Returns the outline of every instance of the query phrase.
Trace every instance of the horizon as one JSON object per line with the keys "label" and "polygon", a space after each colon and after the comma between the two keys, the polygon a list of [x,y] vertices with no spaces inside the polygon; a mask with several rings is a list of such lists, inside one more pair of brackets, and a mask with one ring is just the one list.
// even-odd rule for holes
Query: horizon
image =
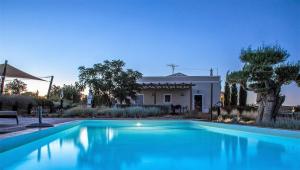
{"label": "horizon", "polygon": [[[129,0],[123,1],[65,0],[57,1],[45,0],[41,1],[35,0],[13,1],[0,0],[0,62],[4,63],[5,58],[13,66],[39,77],[54,75],[54,85],[73,84],[78,80],[78,66],[84,66],[89,67],[104,60],[121,59],[126,63],[126,68],[131,68],[139,71],[146,76],[163,76],[171,74],[171,69],[166,65],[173,63],[179,65],[174,72],[181,72],[188,75],[209,75],[209,69],[212,68],[224,79],[227,71],[239,70],[242,64],[239,59],[241,49],[251,46],[255,48],[263,44],[269,45],[278,44],[289,52],[290,57],[287,61],[294,62],[299,61],[300,45],[300,1],[293,0],[237,1],[239,0],[188,1],[177,0],[173,1],[146,1]],[[282,93],[287,95],[285,105],[299,105],[300,88],[293,84],[283,88]],[[28,85],[28,91],[34,91],[39,90],[41,96],[47,92],[49,83],[25,80]]]}

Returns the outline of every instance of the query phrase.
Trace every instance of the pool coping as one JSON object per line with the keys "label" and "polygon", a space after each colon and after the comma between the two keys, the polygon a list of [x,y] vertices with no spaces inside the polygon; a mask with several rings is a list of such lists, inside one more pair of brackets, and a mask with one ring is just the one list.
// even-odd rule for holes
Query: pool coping
{"label": "pool coping", "polygon": [[4,152],[23,145],[31,142],[48,136],[59,132],[73,127],[79,125],[80,125],[83,120],[75,120],[73,121],[65,122],[56,124],[52,127],[46,128],[39,128],[27,129],[22,131],[14,132],[9,135],[4,137],[5,138],[0,138],[0,153]]}
{"label": "pool coping", "polygon": [[19,131],[18,133],[14,133],[10,135],[0,139],[0,153],[4,152],[23,145],[59,132],[82,124],[85,122],[96,121],[184,121],[194,123],[197,125],[216,128],[221,129],[231,130],[249,133],[261,134],[271,136],[285,137],[287,138],[300,139],[300,131],[280,129],[276,129],[261,127],[242,125],[228,124],[213,122],[208,122],[195,119],[187,119],[183,120],[177,119],[164,120],[164,119],[160,120],[152,119],[123,119],[125,120],[117,119],[95,119],[97,120],[89,119],[84,119],[82,120],[76,120],[57,124],[53,127],[41,129],[27,129],[23,131]]}
{"label": "pool coping", "polygon": [[194,121],[201,124],[201,125],[206,126],[218,128],[223,128],[231,130],[239,131],[243,132],[259,134],[274,136],[290,138],[293,138],[300,139],[300,130],[279,129],[277,128],[263,127],[253,126],[238,124],[230,124],[218,122],[211,122],[195,120],[191,120]]}

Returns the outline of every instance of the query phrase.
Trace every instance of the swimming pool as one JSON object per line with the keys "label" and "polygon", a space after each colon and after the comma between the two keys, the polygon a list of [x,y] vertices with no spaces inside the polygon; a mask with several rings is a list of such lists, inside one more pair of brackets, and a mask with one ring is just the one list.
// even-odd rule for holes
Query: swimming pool
{"label": "swimming pool", "polygon": [[224,125],[220,124],[195,121],[129,120],[92,120],[90,121],[79,121],[40,131],[11,138],[0,140],[0,169],[3,170],[24,170],[41,169],[45,170],[52,169],[75,169],[132,170],[141,169],[145,170],[166,169],[189,169],[193,170],[206,169],[225,169],[232,170],[277,169],[300,170],[300,132],[274,130],[270,129],[239,126]]}

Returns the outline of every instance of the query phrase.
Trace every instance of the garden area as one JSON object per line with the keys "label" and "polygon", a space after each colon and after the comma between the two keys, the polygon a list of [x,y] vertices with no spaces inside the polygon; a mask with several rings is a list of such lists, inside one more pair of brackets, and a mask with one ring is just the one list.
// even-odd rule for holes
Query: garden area
{"label": "garden area", "polygon": [[[79,80],[73,84],[60,86],[52,85],[48,94],[44,96],[39,95],[39,91],[33,92],[27,92],[27,86],[22,80],[15,79],[5,84],[4,94],[0,96],[0,110],[10,110],[17,111],[19,116],[28,117],[36,117],[38,113],[37,107],[42,105],[43,111],[43,117],[74,118],[147,118],[198,119],[226,123],[230,123],[263,126],[279,128],[296,129],[300,129],[300,106],[282,106],[285,97],[281,93],[281,87],[294,81],[299,84],[299,64],[291,64],[285,62],[288,57],[288,53],[283,49],[277,46],[270,47],[261,47],[257,49],[243,49],[241,53],[240,58],[244,65],[241,71],[228,72],[226,76],[224,89],[222,106],[216,106],[212,108],[212,114],[189,111],[178,113],[174,113],[170,105],[137,105],[133,102],[141,87],[136,81],[143,76],[140,72],[130,69],[125,69],[125,63],[120,60],[114,60],[110,61],[106,60],[102,63],[95,64],[91,67],[79,66]],[[257,95],[257,105],[252,105],[247,104],[247,91],[254,91]],[[87,88],[91,93],[92,100],[88,103],[88,95],[83,94]]]}

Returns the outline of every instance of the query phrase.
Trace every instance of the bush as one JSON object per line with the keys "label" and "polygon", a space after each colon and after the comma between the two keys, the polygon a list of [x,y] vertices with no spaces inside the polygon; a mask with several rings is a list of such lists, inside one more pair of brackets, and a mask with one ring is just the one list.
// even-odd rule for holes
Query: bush
{"label": "bush", "polygon": [[300,112],[300,106],[296,106],[295,108],[294,106],[294,111],[296,112]]}
{"label": "bush", "polygon": [[30,103],[34,105],[36,104],[36,102],[34,98],[30,96],[14,95],[9,96],[7,95],[1,95],[0,98],[0,103],[2,104],[1,109],[2,110],[17,110],[20,114],[23,113],[27,113],[27,108]]}
{"label": "bush", "polygon": [[300,121],[298,120],[293,119],[289,118],[278,118],[275,122],[265,123],[261,123],[257,124],[258,126],[269,127],[277,128],[290,129],[296,129],[300,130]]}
{"label": "bush", "polygon": [[50,100],[43,98],[35,98],[36,103],[35,106],[41,106],[46,109],[50,109],[49,110],[50,113],[55,112],[54,105],[54,103]]}
{"label": "bush", "polygon": [[49,100],[43,98],[39,98],[31,96],[15,95],[7,96],[9,95],[1,95],[0,98],[0,104],[2,104],[0,111],[1,110],[13,110],[18,111],[19,114],[25,114],[30,113],[33,108],[34,107],[40,105],[44,107],[45,109],[49,109],[49,112],[53,112],[55,111],[53,102]]}
{"label": "bush", "polygon": [[33,108],[33,104],[31,102],[29,105],[28,103],[27,110],[27,114],[30,115]]}
{"label": "bush", "polygon": [[130,118],[137,117],[143,117],[160,116],[164,114],[164,112],[158,107],[142,107],[138,106],[121,108],[117,107],[110,108],[108,107],[88,108],[80,106],[79,106],[72,108],[65,111],[63,116],[68,117],[74,117],[79,116],[77,117],[96,116],[116,117],[132,117]]}
{"label": "bush", "polygon": [[63,116],[66,117],[84,117],[93,115],[97,113],[97,109],[95,108],[88,108],[80,106],[76,106],[78,107],[74,107],[69,109],[65,111],[64,110]]}
{"label": "bush", "polygon": [[18,111],[19,107],[19,104],[17,100],[13,105],[12,108],[13,111]]}

